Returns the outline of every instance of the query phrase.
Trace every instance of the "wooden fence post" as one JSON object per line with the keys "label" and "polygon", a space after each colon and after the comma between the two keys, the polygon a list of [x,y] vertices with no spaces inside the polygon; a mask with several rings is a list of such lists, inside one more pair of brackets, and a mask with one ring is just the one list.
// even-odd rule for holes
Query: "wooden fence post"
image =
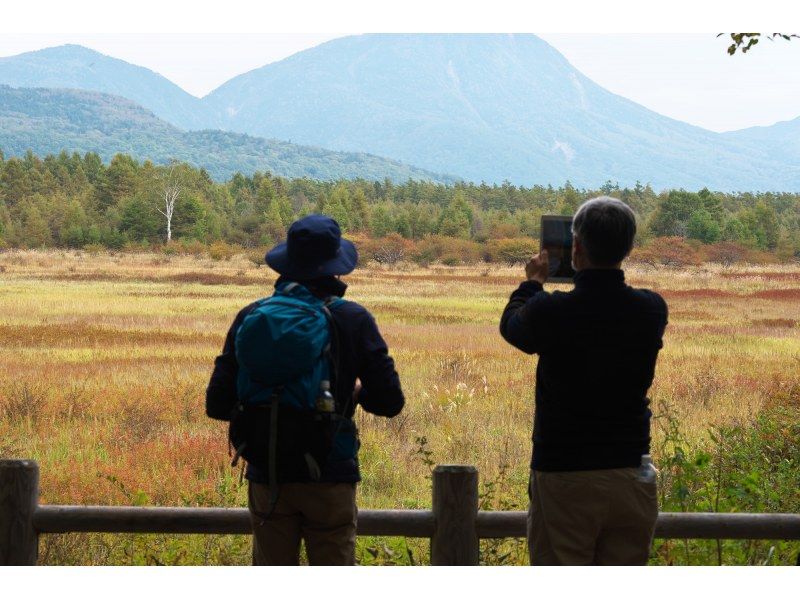
{"label": "wooden fence post", "polygon": [[38,504],[39,469],[36,461],[20,460],[0,460],[0,566],[17,565],[35,565],[38,557],[38,534],[33,524],[33,516]]}
{"label": "wooden fence post", "polygon": [[434,518],[434,531],[431,541],[431,565],[479,565],[479,542],[476,525],[478,506],[478,471],[474,466],[454,465],[437,465],[433,472],[433,489],[432,506]]}

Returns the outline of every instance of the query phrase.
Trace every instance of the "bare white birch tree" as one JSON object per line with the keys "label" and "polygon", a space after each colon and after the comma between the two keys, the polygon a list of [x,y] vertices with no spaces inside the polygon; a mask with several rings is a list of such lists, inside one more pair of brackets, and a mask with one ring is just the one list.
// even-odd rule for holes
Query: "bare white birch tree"
{"label": "bare white birch tree", "polygon": [[161,197],[164,203],[164,210],[156,208],[166,219],[167,229],[167,243],[171,242],[171,224],[177,199],[181,191],[181,187],[176,172],[176,164],[173,160],[170,164],[169,170],[162,178],[163,183]]}

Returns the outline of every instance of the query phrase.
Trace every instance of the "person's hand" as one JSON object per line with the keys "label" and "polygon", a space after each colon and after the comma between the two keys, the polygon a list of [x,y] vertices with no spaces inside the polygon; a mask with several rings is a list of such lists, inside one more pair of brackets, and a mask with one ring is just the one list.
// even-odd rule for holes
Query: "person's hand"
{"label": "person's hand", "polygon": [[525,271],[527,280],[537,281],[541,284],[544,284],[548,276],[549,270],[549,262],[547,250],[543,250],[538,254],[533,256],[530,261],[526,264]]}

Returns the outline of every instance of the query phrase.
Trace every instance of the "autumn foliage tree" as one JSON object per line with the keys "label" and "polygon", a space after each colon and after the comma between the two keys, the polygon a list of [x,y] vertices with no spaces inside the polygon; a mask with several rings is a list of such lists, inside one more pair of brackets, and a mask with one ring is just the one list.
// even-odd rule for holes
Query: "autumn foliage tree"
{"label": "autumn foliage tree", "polygon": [[696,249],[683,238],[673,236],[671,237],[657,237],[645,246],[634,250],[630,257],[630,261],[656,266],[661,265],[665,266],[682,267],[694,265],[698,265],[701,261]]}
{"label": "autumn foliage tree", "polygon": [[371,259],[380,264],[385,265],[394,265],[408,259],[414,248],[414,242],[404,238],[397,233],[391,233],[379,239],[373,239],[363,242],[359,248],[359,250],[366,259]]}
{"label": "autumn foliage tree", "polygon": [[745,260],[748,252],[747,248],[741,244],[729,241],[724,241],[708,246],[705,251],[705,260],[720,264],[728,267],[741,262]]}

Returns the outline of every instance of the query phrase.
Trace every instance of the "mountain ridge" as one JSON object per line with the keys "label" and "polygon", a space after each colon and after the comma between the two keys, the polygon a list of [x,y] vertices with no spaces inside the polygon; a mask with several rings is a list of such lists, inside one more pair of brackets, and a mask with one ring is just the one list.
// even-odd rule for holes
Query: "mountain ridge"
{"label": "mountain ridge", "polygon": [[[321,47],[348,37],[358,37],[356,36],[344,36],[344,37],[326,41],[307,49],[296,52],[287,57],[270,62],[233,76],[212,90],[202,96],[198,96],[188,91],[164,75],[155,70],[110,55],[81,44],[69,43],[48,46],[38,49],[0,57],[0,64],[5,60],[17,59],[24,56],[58,50],[75,49],[91,53],[92,56],[98,56],[111,59],[137,69],[141,69],[165,80],[190,97],[201,101],[229,82],[239,77],[271,66],[275,64],[291,58],[305,51]],[[796,117],[775,122],[768,125],[755,125],[722,132],[715,134],[724,135],[735,135],[741,133],[758,130],[767,130],[773,127],[800,120],[800,114]],[[714,132],[699,125],[693,125],[679,119],[662,114],[652,109],[645,108],[665,118],[691,126],[705,131]],[[635,104],[636,102],[618,94],[613,94]],[[10,85],[14,87],[29,87],[26,85]],[[36,87],[48,87],[44,85],[36,85]],[[509,35],[520,35],[518,34],[505,34]]]}
{"label": "mountain ridge", "polygon": [[[532,34],[400,34],[374,34],[336,39],[233,78],[206,97],[226,129],[295,139],[344,150],[356,147],[437,170],[447,163],[450,171],[474,181],[556,184],[567,179],[582,186],[597,186],[610,179],[630,186],[638,179],[659,186],[735,188],[799,187],[800,178],[773,164],[775,158],[760,147],[666,117],[604,89],[572,66],[556,49]],[[292,85],[302,74],[303,86]]]}
{"label": "mountain ridge", "polygon": [[[659,187],[782,190],[800,189],[800,170],[794,165],[800,154],[800,135],[783,134],[783,124],[723,133],[717,133],[665,116],[602,88],[575,68],[554,48],[533,34],[369,34],[335,39],[233,77],[203,98],[192,96],[157,73],[119,61],[128,67],[150,72],[155,86],[168,83],[190,98],[182,109],[194,111],[192,118],[179,115],[164,119],[188,129],[216,128],[268,138],[279,138],[333,150],[365,152],[420,166],[428,172],[451,172],[466,179],[499,183],[506,179],[518,184],[559,184],[568,180],[580,186],[598,186],[609,179],[628,186],[639,180]],[[97,52],[72,45],[64,52],[78,56],[77,64],[82,65]],[[9,76],[8,58],[0,60],[0,84]],[[65,83],[82,83],[72,66],[63,78]],[[36,79],[35,69],[28,68],[26,82]]]}
{"label": "mountain ridge", "polygon": [[268,170],[278,175],[290,177],[306,177],[328,180],[341,178],[390,179],[398,182],[411,179],[453,182],[456,178],[425,171],[408,165],[363,153],[345,153],[294,144],[283,141],[262,139],[247,135],[213,130],[183,131],[157,117],[131,100],[98,92],[66,89],[18,88],[0,85],[0,147],[7,157],[23,155],[29,148],[38,154],[55,154],[61,151],[95,152],[108,161],[115,153],[128,153],[137,158],[163,163],[175,158],[206,169],[217,180],[228,178],[238,171]]}
{"label": "mountain ridge", "polygon": [[190,94],[164,76],[152,70],[102,53],[78,44],[64,44],[13,56],[0,58],[0,83],[16,87],[67,89],[81,89],[121,96],[142,105],[158,116],[182,128],[205,127],[210,123],[201,99]]}

